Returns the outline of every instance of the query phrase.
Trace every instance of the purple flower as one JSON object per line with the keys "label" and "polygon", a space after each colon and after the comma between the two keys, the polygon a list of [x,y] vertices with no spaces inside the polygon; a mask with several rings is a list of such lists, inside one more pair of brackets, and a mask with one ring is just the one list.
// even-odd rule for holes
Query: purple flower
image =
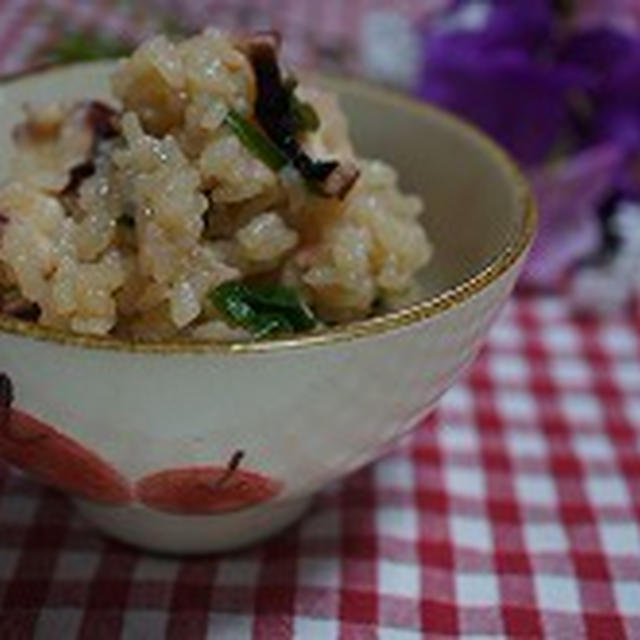
{"label": "purple flower", "polygon": [[581,91],[587,100],[588,111],[577,118],[582,147],[609,142],[617,144],[626,154],[626,162],[616,177],[615,186],[624,192],[637,195],[640,189],[640,184],[633,170],[634,160],[640,152],[640,38],[609,28],[600,28],[579,33],[568,39],[561,53],[563,64],[573,67],[577,79],[576,90]]}
{"label": "purple flower", "polygon": [[528,283],[546,287],[557,286],[570,265],[599,248],[601,231],[595,212],[611,194],[640,199],[640,0],[577,0],[571,14],[553,9],[559,5],[553,0],[495,0],[482,3],[461,1],[442,29],[426,28],[423,41],[423,68],[418,88],[419,95],[476,123],[503,144],[528,169],[540,205],[540,231],[523,277]]}
{"label": "purple flower", "polygon": [[624,154],[617,145],[605,144],[583,152],[564,161],[535,170],[529,174],[538,203],[539,213],[539,225],[538,234],[523,276],[523,282],[542,287],[551,287],[557,284],[559,278],[575,260],[591,253],[599,246],[599,225],[593,211],[607,194],[624,160]]}
{"label": "purple flower", "polygon": [[487,46],[491,48],[522,50],[534,54],[547,47],[552,39],[552,33],[554,26],[554,14],[550,0],[494,0],[483,33]]}
{"label": "purple flower", "polygon": [[[500,30],[486,33],[466,32],[445,32],[426,39],[424,50],[424,67],[418,92],[423,98],[436,103],[474,122],[493,136],[525,164],[536,164],[545,160],[564,129],[570,125],[570,113],[567,106],[566,93],[574,81],[570,73],[548,61],[539,59],[523,48],[522,43],[512,47],[505,26],[508,22],[506,15],[499,20]],[[533,44],[537,39],[532,34],[528,43]]]}
{"label": "purple flower", "polygon": [[[490,133],[527,166],[542,163],[560,140],[572,139],[577,149],[611,140],[617,141],[633,153],[640,148],[640,34],[627,32],[606,25],[572,31],[554,12],[552,0],[495,0],[485,6],[487,12],[482,24],[471,30],[426,31],[424,42],[424,65],[418,89],[420,95],[473,121]],[[586,5],[579,4],[586,13],[577,12],[574,21],[592,14],[602,3],[588,0]],[[640,19],[640,0],[615,0],[618,10],[624,5],[628,12],[633,8]],[[461,7],[476,6],[469,3],[461,3]]]}

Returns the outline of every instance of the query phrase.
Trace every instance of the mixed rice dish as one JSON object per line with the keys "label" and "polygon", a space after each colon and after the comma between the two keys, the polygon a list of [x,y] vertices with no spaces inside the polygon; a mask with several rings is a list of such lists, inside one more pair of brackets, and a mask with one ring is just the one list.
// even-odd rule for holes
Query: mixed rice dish
{"label": "mixed rice dish", "polygon": [[395,171],[381,161],[359,159],[352,148],[345,117],[334,95],[298,81],[278,63],[279,39],[273,32],[236,37],[211,29],[178,43],[158,35],[117,65],[111,77],[114,106],[98,101],[25,105],[25,119],[12,131],[15,147],[9,179],[0,188],[0,312],[46,326],[81,334],[107,335],[147,342],[186,336],[198,340],[233,341],[276,337],[367,317],[407,304],[418,296],[416,275],[428,262],[432,250],[419,219],[423,206],[419,198],[399,192]]}

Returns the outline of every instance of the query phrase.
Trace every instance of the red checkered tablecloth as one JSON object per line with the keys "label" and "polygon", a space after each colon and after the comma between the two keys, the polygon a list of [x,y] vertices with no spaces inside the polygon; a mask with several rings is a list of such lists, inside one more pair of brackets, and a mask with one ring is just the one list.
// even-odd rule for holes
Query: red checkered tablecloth
{"label": "red checkered tablecloth", "polygon": [[[434,414],[388,457],[329,488],[301,524],[259,546],[233,555],[182,560],[153,557],[99,537],[81,520],[61,496],[0,465],[0,639],[157,639],[328,638],[401,640],[456,635],[570,638],[640,638],[640,308],[627,316],[604,320],[574,318],[562,298],[518,297],[511,302],[493,330],[484,351],[465,379],[447,394]],[[42,4],[24,0],[0,1],[0,58],[4,71],[25,63],[29,52],[50,36],[36,18]],[[131,19],[100,3],[62,3],[81,24],[96,22],[101,14],[110,28],[124,29]],[[366,7],[390,2],[325,2],[354,21]],[[299,3],[256,2],[265,11],[286,5],[304,22]],[[396,3],[410,13],[430,2]]]}

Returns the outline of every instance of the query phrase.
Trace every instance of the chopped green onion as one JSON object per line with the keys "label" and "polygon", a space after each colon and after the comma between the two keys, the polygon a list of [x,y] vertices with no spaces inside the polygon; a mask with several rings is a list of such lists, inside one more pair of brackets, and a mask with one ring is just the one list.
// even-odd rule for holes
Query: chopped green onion
{"label": "chopped green onion", "polygon": [[47,57],[52,61],[58,63],[67,63],[125,56],[131,53],[132,47],[117,39],[92,33],[74,32],[63,36],[47,51]]}
{"label": "chopped green onion", "polygon": [[284,80],[283,85],[285,90],[288,95],[289,103],[294,122],[294,127],[296,132],[314,132],[318,130],[320,126],[320,119],[314,107],[308,102],[300,100],[295,94],[297,88],[299,83],[296,77],[292,75]]}
{"label": "chopped green onion", "polygon": [[224,283],[210,292],[210,299],[214,306],[233,324],[249,330],[256,338],[263,338],[275,335],[309,330],[316,326],[316,318],[294,290],[280,285],[252,285],[234,281]]}
{"label": "chopped green onion", "polygon": [[256,308],[272,309],[285,315],[295,331],[304,331],[312,329],[317,323],[311,311],[295,290],[279,285],[257,284],[247,288],[249,298]]}
{"label": "chopped green onion", "polygon": [[227,114],[225,122],[249,152],[259,159],[271,169],[276,172],[282,169],[288,162],[288,158],[270,139],[263,131],[235,110],[231,109]]}
{"label": "chopped green onion", "polygon": [[301,101],[294,95],[292,97],[292,110],[296,124],[296,129],[299,131],[305,131],[314,132],[318,130],[320,126],[320,119],[315,109],[310,103]]}

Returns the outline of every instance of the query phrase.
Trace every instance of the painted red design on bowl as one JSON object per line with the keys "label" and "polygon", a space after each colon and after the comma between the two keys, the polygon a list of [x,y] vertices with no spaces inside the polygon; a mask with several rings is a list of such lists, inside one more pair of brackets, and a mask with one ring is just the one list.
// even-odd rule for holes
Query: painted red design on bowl
{"label": "painted red design on bowl", "polygon": [[244,454],[237,452],[227,466],[204,465],[167,469],[145,476],[136,484],[136,493],[140,501],[150,508],[175,514],[190,515],[208,515],[234,511],[250,507],[269,500],[281,491],[282,484],[264,475],[238,467]]}
{"label": "painted red design on bowl", "polygon": [[132,491],[126,480],[110,465],[95,453],[51,426],[21,410],[12,407],[13,389],[9,378],[2,373],[0,381],[2,400],[0,410],[0,457],[46,484],[61,490],[93,500],[110,504],[126,504],[132,500]]}

